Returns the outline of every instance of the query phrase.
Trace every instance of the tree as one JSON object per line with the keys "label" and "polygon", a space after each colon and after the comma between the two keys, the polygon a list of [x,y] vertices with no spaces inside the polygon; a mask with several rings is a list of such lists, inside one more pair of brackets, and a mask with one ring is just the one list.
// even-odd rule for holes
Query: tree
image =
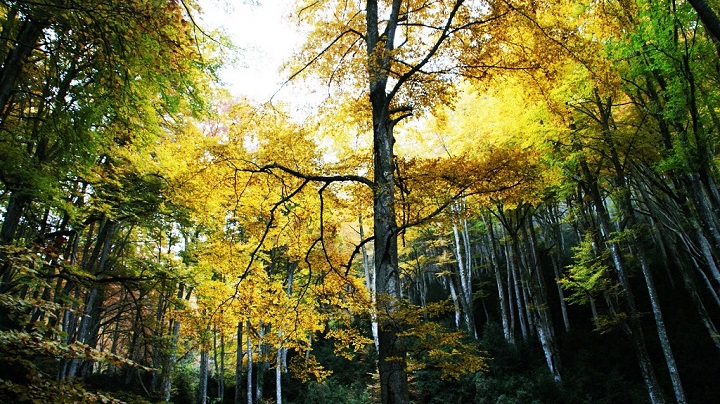
{"label": "tree", "polygon": [[310,35],[318,40],[309,40],[305,53],[310,61],[305,67],[313,65],[324,66],[329,82],[345,79],[359,87],[370,103],[362,102],[363,107],[369,112],[372,130],[374,243],[378,312],[382,314],[379,326],[379,366],[382,401],[386,403],[403,403],[409,401],[405,358],[406,354],[400,335],[403,326],[393,315],[396,306],[401,299],[401,287],[397,243],[399,229],[396,220],[396,174],[394,130],[397,124],[412,114],[443,100],[452,91],[448,81],[457,65],[452,62],[452,40],[473,28],[497,17],[496,10],[489,10],[479,3],[459,1],[427,4],[411,1],[383,1],[369,0],[354,8],[344,2],[312,2],[299,8],[299,15],[310,22],[323,20],[330,16],[332,20]]}

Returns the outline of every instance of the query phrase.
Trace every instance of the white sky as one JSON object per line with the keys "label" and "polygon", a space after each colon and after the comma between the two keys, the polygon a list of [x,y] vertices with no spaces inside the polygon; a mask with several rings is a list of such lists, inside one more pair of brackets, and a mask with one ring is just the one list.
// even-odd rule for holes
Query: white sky
{"label": "white sky", "polygon": [[290,12],[291,2],[284,0],[199,0],[203,13],[202,24],[209,29],[219,27],[229,35],[235,45],[241,49],[238,54],[236,63],[227,65],[220,73],[220,78],[235,96],[244,95],[254,101],[261,102],[268,101],[279,88],[285,78],[280,75],[278,70],[282,64],[302,42],[303,38],[296,25],[285,18]]}

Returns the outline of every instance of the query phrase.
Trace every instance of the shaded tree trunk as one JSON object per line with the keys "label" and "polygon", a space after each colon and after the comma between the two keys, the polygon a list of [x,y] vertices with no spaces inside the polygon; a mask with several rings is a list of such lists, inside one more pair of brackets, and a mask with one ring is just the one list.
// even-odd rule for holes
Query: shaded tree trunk
{"label": "shaded tree trunk", "polygon": [[375,251],[376,288],[378,296],[378,312],[387,313],[379,322],[378,338],[379,344],[378,366],[380,375],[381,399],[383,403],[409,403],[409,394],[406,367],[406,348],[398,334],[403,331],[402,320],[390,318],[396,310],[397,301],[401,299],[401,282],[398,262],[397,231],[395,212],[394,142],[393,129],[395,123],[391,117],[390,110],[391,97],[386,93],[390,68],[390,57],[380,50],[392,51],[394,47],[395,34],[399,16],[401,1],[393,0],[391,7],[391,16],[382,35],[379,31],[378,5],[376,0],[368,0],[366,14],[366,41],[369,63],[371,67],[369,85],[373,127],[373,155],[374,179],[373,200]]}
{"label": "shaded tree trunk", "polygon": [[509,317],[509,304],[503,283],[499,259],[496,254],[496,243],[495,234],[492,221],[487,215],[483,215],[483,220],[486,228],[487,238],[488,263],[494,274],[498,293],[498,297],[501,315],[501,319],[503,330],[505,340],[510,344],[514,344],[514,338],[513,331]]}
{"label": "shaded tree trunk", "polygon": [[198,390],[198,402],[202,404],[206,404],[207,402],[208,385],[209,369],[209,354],[208,349],[205,343],[202,343],[200,355],[199,383]]}
{"label": "shaded tree trunk", "polygon": [[[247,404],[253,404],[254,401],[253,396],[254,392],[253,383],[253,347],[251,339],[249,333],[246,338],[247,344],[246,356],[247,354]],[[250,323],[248,320],[248,329],[250,329]]]}
{"label": "shaded tree trunk", "polygon": [[243,334],[243,322],[238,320],[237,326],[236,345],[237,357],[235,371],[235,389],[234,404],[240,404],[242,401],[242,365],[244,353],[242,340]]}
{"label": "shaded tree trunk", "polygon": [[[474,318],[473,292],[472,289],[472,272],[469,245],[466,235],[461,238],[457,225],[454,221],[453,226],[453,232],[455,244],[455,253],[458,264],[458,271],[460,282],[460,289],[459,298],[462,308],[468,335],[474,339],[478,339]],[[467,226],[464,226],[462,231],[467,233]]]}
{"label": "shaded tree trunk", "polygon": [[[15,89],[16,82],[22,71],[27,58],[37,46],[42,35],[42,31],[49,25],[49,19],[36,19],[31,16],[27,15],[21,26],[11,51],[7,55],[3,63],[0,72],[0,120],[0,126],[4,126],[4,119],[7,114],[7,109],[10,98]],[[7,34],[3,30],[3,36]]]}
{"label": "shaded tree trunk", "polygon": [[0,245],[9,244],[15,239],[16,232],[25,207],[30,202],[30,197],[13,191],[10,197],[3,220],[2,228],[0,230]]}
{"label": "shaded tree trunk", "polygon": [[527,213],[525,222],[527,225],[522,227],[523,234],[528,252],[530,264],[528,267],[530,279],[530,284],[533,279],[537,286],[537,290],[533,290],[532,286],[529,286],[534,309],[537,315],[536,327],[541,344],[545,355],[546,363],[556,383],[562,383],[561,370],[561,363],[560,356],[555,336],[555,330],[547,299],[547,291],[538,252],[537,241],[531,213]]}

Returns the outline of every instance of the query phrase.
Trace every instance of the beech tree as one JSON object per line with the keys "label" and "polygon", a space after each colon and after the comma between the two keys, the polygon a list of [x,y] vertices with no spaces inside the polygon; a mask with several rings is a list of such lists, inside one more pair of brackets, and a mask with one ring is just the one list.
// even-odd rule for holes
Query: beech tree
{"label": "beech tree", "polygon": [[453,90],[448,81],[461,70],[453,54],[461,43],[476,43],[484,26],[501,17],[503,11],[479,2],[456,1],[430,4],[411,1],[382,1],[370,0],[357,4],[329,1],[307,3],[298,7],[298,16],[316,27],[300,58],[309,62],[298,71],[311,67],[333,87],[350,84],[367,99],[359,102],[368,113],[372,128],[373,178],[373,218],[376,282],[378,297],[378,312],[383,313],[379,326],[379,365],[382,402],[387,403],[409,402],[405,357],[406,350],[399,335],[403,329],[402,322],[392,318],[402,294],[398,261],[397,240],[399,229],[396,219],[396,201],[397,171],[394,130],[401,121],[447,98]]}

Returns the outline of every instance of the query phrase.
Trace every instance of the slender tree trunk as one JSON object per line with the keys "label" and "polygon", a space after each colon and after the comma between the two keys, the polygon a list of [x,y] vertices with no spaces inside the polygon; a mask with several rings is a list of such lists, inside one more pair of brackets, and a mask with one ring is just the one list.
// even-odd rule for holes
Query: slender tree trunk
{"label": "slender tree trunk", "polygon": [[[473,295],[472,286],[471,269],[468,265],[471,263],[468,245],[465,241],[465,236],[461,239],[457,224],[453,222],[453,232],[455,243],[455,253],[458,264],[458,270],[460,281],[460,288],[459,299],[462,304],[463,312],[468,334],[472,339],[477,339],[477,332],[474,319]],[[462,247],[464,245],[464,255]],[[465,225],[464,231],[467,230]]]}
{"label": "slender tree trunk", "polygon": [[202,343],[202,346],[200,354],[199,384],[198,389],[198,395],[199,403],[203,404],[207,404],[208,381],[209,365],[209,356],[208,349],[205,343]]}
{"label": "slender tree trunk", "polygon": [[457,293],[454,284],[454,282],[451,276],[446,276],[445,279],[450,291],[455,311],[455,321],[456,329],[460,329],[461,315],[461,310]]}
{"label": "slender tree trunk", "polygon": [[[369,291],[373,306],[371,310],[371,329],[375,346],[376,352],[379,352],[378,323],[376,308],[377,302],[377,296],[375,284],[376,278],[376,274],[374,268],[371,267],[371,264],[365,244],[363,244],[361,248],[365,277],[366,287]],[[362,224],[362,216],[359,217],[359,232],[361,243],[364,239],[364,228]]]}
{"label": "slender tree trunk", "polygon": [[276,388],[276,399],[275,404],[282,404],[282,374],[283,362],[282,364],[283,357],[282,350],[283,352],[282,342],[278,346],[276,360],[275,378]]}
{"label": "slender tree trunk", "polygon": [[483,215],[483,219],[487,232],[487,236],[489,263],[495,276],[496,284],[498,293],[498,297],[501,314],[501,318],[504,336],[505,340],[511,344],[515,343],[509,318],[508,300],[505,293],[505,289],[503,284],[500,263],[496,255],[496,242],[492,220]]}
{"label": "slender tree trunk", "polygon": [[[224,336],[222,328],[218,329],[216,325],[213,334],[213,348],[214,360],[217,388],[217,397],[220,402],[222,402],[224,398],[224,376],[225,372],[224,359],[225,352],[224,351]],[[218,333],[219,335],[219,345],[218,342]]]}
{"label": "slender tree trunk", "polygon": [[523,341],[527,341],[529,333],[526,307],[524,299],[524,293],[522,290],[522,280],[519,276],[519,272],[517,268],[518,262],[517,256],[509,242],[506,247],[508,278],[509,276],[508,282],[514,289],[515,303],[518,322],[520,326],[521,334]]}
{"label": "slender tree trunk", "polygon": [[565,248],[565,241],[559,221],[560,216],[556,202],[547,208],[547,213],[549,228],[547,230],[550,237],[554,242],[554,246],[550,254],[551,261],[553,268],[559,300],[564,327],[566,332],[570,332],[570,323],[567,306],[563,289],[558,281],[562,278],[563,258]]}
{"label": "slender tree trunk", "polygon": [[[512,269],[512,264],[510,263],[511,257],[507,249],[507,243],[505,246],[504,252],[506,267],[506,279],[508,302],[510,326],[509,329],[513,335],[513,341],[514,341],[516,318],[516,313],[520,310],[516,307],[517,299],[517,294],[516,296],[517,289],[513,278]],[[523,336],[523,340],[525,340],[526,336]]]}
{"label": "slender tree trunk", "polygon": [[[174,318],[172,321],[172,325],[170,349],[170,354],[166,369],[164,369],[163,382],[163,396],[165,401],[169,402],[171,398],[172,377],[172,372],[177,362],[177,346],[181,322],[179,318]],[[185,293],[185,287],[182,283],[178,285],[177,298],[179,300],[183,298],[183,293]],[[193,288],[188,288],[184,298],[187,302],[190,300],[192,294]],[[176,304],[175,311],[180,310],[181,306],[182,305]]]}
{"label": "slender tree trunk", "polygon": [[[562,383],[561,370],[561,362],[555,336],[555,330],[547,299],[547,292],[541,264],[539,258],[536,236],[532,217],[532,213],[528,213],[525,222],[527,226],[522,227],[524,237],[529,255],[529,260],[532,264],[528,266],[530,280],[534,272],[534,279],[537,285],[537,291],[529,287],[534,308],[537,315],[537,331],[545,356],[547,365],[556,383]],[[528,227],[529,231],[525,229]]]}
{"label": "slender tree trunk", "polygon": [[658,296],[654,285],[654,281],[646,260],[643,254],[639,255],[641,268],[646,284],[657,329],[658,335],[665,360],[669,371],[675,397],[678,403],[685,403],[686,401],[678,370],[671,347],[663,317]]}
{"label": "slender tree trunk", "polygon": [[[246,356],[247,354],[247,404],[253,404],[254,400],[253,399],[254,390],[253,385],[253,347],[249,333],[246,338],[247,344]],[[248,320],[248,329],[250,329],[250,323]]]}
{"label": "slender tree trunk", "polygon": [[242,341],[243,333],[243,321],[238,321],[237,326],[237,340],[236,344],[237,356],[235,371],[235,395],[234,400],[235,404],[240,404],[242,401],[242,374],[243,350],[243,345]]}
{"label": "slender tree trunk", "polygon": [[266,341],[265,335],[270,331],[270,326],[261,321],[260,323],[258,339],[258,358],[264,358],[262,362],[258,361],[256,365],[256,381],[255,386],[256,392],[255,396],[257,401],[262,401],[264,398],[264,392],[265,378],[270,368],[270,364],[267,358],[268,356],[269,347]]}

